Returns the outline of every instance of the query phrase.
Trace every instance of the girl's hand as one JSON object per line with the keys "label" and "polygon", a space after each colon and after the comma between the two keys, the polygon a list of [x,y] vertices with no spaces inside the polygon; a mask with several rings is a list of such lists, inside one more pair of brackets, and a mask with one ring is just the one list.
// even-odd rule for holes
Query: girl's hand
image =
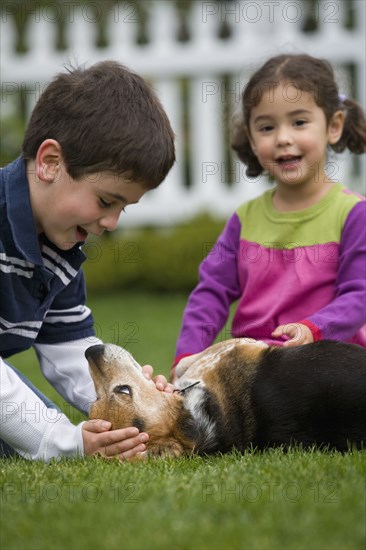
{"label": "girl's hand", "polygon": [[95,420],[90,420],[84,423],[82,427],[82,433],[84,448],[84,453],[86,456],[98,454],[108,459],[115,458],[121,460],[141,457],[145,456],[138,453],[143,453],[146,449],[145,443],[150,439],[147,433],[139,433],[139,430],[135,427],[113,430],[111,430],[112,423],[99,419]]}
{"label": "girl's hand", "polygon": [[297,346],[306,344],[314,342],[314,338],[312,332],[307,326],[300,323],[289,323],[291,324],[282,325],[278,326],[272,333],[273,337],[279,338],[282,336],[288,336],[290,339],[285,342],[283,346]]}
{"label": "girl's hand", "polygon": [[[153,380],[158,390],[163,391],[169,393],[173,393],[174,387],[172,384],[168,383],[164,375],[157,375]],[[142,367],[142,370],[144,375],[148,380],[152,380],[153,368],[151,365],[146,365]]]}

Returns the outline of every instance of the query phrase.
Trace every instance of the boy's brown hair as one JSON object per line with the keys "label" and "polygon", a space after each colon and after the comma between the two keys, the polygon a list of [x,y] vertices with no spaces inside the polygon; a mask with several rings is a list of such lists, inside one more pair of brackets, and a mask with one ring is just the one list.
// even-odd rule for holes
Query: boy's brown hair
{"label": "boy's brown hair", "polygon": [[85,69],[73,68],[56,76],[44,91],[35,107],[26,130],[22,149],[24,157],[28,159],[35,159],[41,143],[48,138],[56,140],[61,145],[63,156],[68,173],[74,179],[78,179],[85,175],[102,171],[110,171],[124,176],[130,181],[138,182],[148,189],[156,187],[163,181],[175,161],[174,134],[167,116],[157,96],[151,87],[143,78],[116,62],[112,61],[103,61]]}
{"label": "boy's brown hair", "polygon": [[273,89],[281,82],[290,83],[299,90],[311,93],[316,103],[323,110],[328,124],[336,110],[343,110],[345,114],[345,122],[342,136],[338,142],[330,146],[335,152],[341,152],[347,149],[356,154],[363,154],[366,149],[366,122],[365,115],[360,105],[352,99],[340,97],[332,66],[325,60],[316,58],[306,54],[283,54],[271,58],[258,70],[252,76],[242,93],[242,113],[234,121],[232,141],[232,147],[237,153],[239,157],[247,166],[246,173],[247,177],[256,177],[263,172],[263,168],[260,164],[250,145],[249,132],[250,113],[253,107],[259,104],[264,90]]}

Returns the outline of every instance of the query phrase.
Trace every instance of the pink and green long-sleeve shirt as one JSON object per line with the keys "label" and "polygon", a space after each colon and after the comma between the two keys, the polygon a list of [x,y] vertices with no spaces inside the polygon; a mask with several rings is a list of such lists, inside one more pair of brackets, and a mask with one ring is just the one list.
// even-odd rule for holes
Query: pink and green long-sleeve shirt
{"label": "pink and green long-sleeve shirt", "polygon": [[272,189],[255,199],[244,204],[232,215],[212,250],[200,266],[199,283],[190,296],[184,315],[176,352],[176,363],[182,356],[197,353],[211,345],[227,321],[231,304],[237,300],[230,336],[260,339],[270,344],[282,344],[284,340],[274,340],[270,335],[277,326],[290,323],[301,323],[310,327],[315,340],[328,339],[352,342],[366,347],[366,200],[339,184],[335,184],[320,202],[304,210],[284,213],[276,211],[272,204]]}

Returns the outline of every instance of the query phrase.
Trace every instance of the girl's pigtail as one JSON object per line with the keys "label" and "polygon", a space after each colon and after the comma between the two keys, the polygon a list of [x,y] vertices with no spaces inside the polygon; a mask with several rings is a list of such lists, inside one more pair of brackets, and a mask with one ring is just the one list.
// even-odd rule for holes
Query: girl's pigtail
{"label": "girl's pigtail", "polygon": [[339,141],[331,147],[338,153],[348,149],[353,153],[358,154],[362,154],[366,152],[366,118],[362,108],[356,101],[346,98],[342,103],[343,108],[345,115],[345,123],[342,135]]}
{"label": "girl's pigtail", "polygon": [[263,168],[258,161],[251,147],[248,132],[244,121],[241,115],[237,115],[233,120],[231,142],[231,147],[237,154],[239,158],[246,166],[246,176],[249,178],[254,178],[258,176],[263,172]]}

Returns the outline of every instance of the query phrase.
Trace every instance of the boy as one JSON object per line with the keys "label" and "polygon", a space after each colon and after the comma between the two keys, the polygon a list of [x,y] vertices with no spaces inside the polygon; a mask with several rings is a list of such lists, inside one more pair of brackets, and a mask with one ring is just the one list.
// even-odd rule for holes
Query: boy
{"label": "boy", "polygon": [[[80,247],[90,233],[96,235],[115,229],[120,215],[127,205],[137,203],[145,192],[159,185],[165,178],[175,160],[174,137],[169,121],[155,93],[142,78],[115,62],[105,61],[86,69],[78,68],[57,76],[41,96],[33,112],[25,134],[21,157],[0,171],[0,354],[2,411],[0,429],[0,450],[5,454],[17,453],[26,458],[48,460],[54,457],[99,454],[108,457],[129,458],[144,450],[148,435],[133,427],[123,430],[110,430],[111,424],[102,420],[85,422],[76,427],[18,372],[5,361],[7,357],[33,346],[36,351],[43,374],[66,400],[85,413],[96,395],[84,355],[86,348],[98,341],[95,337],[91,312],[85,304],[85,285],[81,267],[85,257]],[[154,379],[159,390],[172,391],[163,376]],[[151,379],[152,367],[145,366],[145,376]]]}

